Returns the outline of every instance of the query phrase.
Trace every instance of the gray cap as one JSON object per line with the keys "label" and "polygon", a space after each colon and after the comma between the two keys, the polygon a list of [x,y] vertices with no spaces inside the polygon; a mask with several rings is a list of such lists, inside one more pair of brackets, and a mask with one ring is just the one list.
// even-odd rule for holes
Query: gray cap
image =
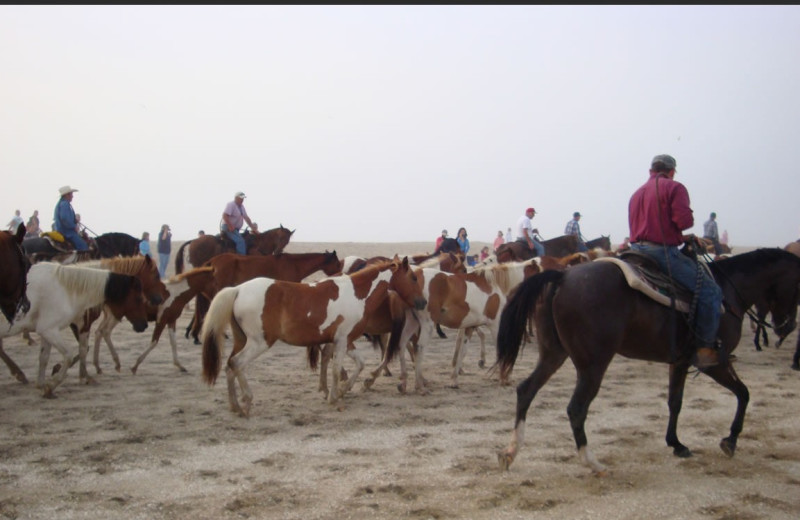
{"label": "gray cap", "polygon": [[660,163],[665,166],[669,170],[676,169],[676,160],[672,156],[665,154],[661,154],[654,157],[651,162],[651,166],[657,165],[655,163]]}

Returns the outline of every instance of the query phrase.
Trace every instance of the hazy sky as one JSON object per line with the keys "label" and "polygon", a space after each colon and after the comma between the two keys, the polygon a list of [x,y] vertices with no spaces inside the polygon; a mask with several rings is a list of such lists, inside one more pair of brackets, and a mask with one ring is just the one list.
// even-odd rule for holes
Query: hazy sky
{"label": "hazy sky", "polygon": [[800,150],[800,6],[637,6],[633,7],[449,6],[198,6],[1,6],[0,11],[0,210],[4,225],[18,208],[25,219],[37,208],[44,228],[49,229],[60,185],[78,187],[73,206],[93,232],[156,233],[164,222],[171,225],[175,239],[193,238],[199,229],[216,232],[223,208],[239,189],[246,193],[245,207],[263,230],[282,225],[296,230],[293,240],[373,242],[433,241],[443,228],[466,227],[472,241],[492,241],[498,230],[512,226],[528,205],[538,209],[534,224],[546,239],[561,235],[574,210],[583,213],[582,233],[590,239],[606,233],[617,244],[627,235],[627,203],[632,192],[645,181],[652,156],[671,153],[678,161],[677,177],[689,190],[698,235],[712,210],[734,245],[782,246],[800,236],[800,182],[796,171]]}

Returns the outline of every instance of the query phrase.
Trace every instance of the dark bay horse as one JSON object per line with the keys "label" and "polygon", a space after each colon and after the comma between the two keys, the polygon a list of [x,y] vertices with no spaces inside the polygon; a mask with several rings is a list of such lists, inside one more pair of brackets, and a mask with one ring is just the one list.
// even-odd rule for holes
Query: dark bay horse
{"label": "dark bay horse", "polygon": [[[505,243],[498,247],[496,254],[498,263],[526,261],[536,256],[535,250],[529,249],[525,243],[518,241]],[[578,252],[578,240],[576,236],[572,235],[563,235],[542,242],[545,248],[545,256],[562,257]]]}
{"label": "dark bay horse", "polygon": [[585,243],[586,247],[590,250],[597,248],[599,248],[605,251],[611,251],[611,245],[610,236],[601,235],[603,236],[588,241]]}
{"label": "dark bay horse", "polygon": [[[215,256],[227,252],[236,253],[235,244],[227,238],[219,234],[216,235],[206,235],[185,242],[177,251],[175,261],[175,274],[183,273],[185,261],[183,249],[188,248],[188,260],[191,267],[200,267]],[[263,255],[281,253],[288,244],[295,230],[290,230],[281,226],[259,233],[252,233],[245,231],[242,236],[245,240],[248,255]]]}
{"label": "dark bay horse", "polygon": [[76,252],[70,243],[65,243],[56,248],[52,241],[44,237],[34,237],[25,239],[22,244],[25,252],[34,264],[39,261],[55,261],[59,263],[73,263],[77,261],[106,258],[111,258],[119,256],[134,256],[138,254],[140,239],[125,233],[117,232],[108,232],[89,240],[90,250],[83,252]]}
{"label": "dark bay horse", "polygon": [[13,323],[14,318],[18,311],[27,312],[30,306],[26,293],[27,283],[27,274],[31,266],[30,262],[21,247],[26,231],[24,224],[19,224],[16,234],[5,231],[0,232],[0,276],[0,311],[9,323]]}
{"label": "dark bay horse", "polygon": [[[668,408],[669,414],[666,441],[676,456],[689,457],[692,452],[677,439],[677,422],[682,404],[684,386],[690,363],[692,333],[683,314],[678,314],[629,287],[620,269],[608,262],[595,261],[574,266],[564,272],[546,271],[522,282],[502,313],[497,346],[497,369],[506,374],[513,368],[529,317],[534,316],[539,347],[539,357],[533,373],[518,385],[515,425],[510,445],[497,456],[502,469],[507,469],[516,457],[523,441],[527,411],[538,391],[569,357],[577,370],[577,382],[567,410],[580,459],[601,475],[605,469],[589,452],[584,425],[590,404],[598,392],[607,368],[616,353],[630,358],[670,364]],[[742,320],[747,309],[756,301],[768,300],[775,328],[779,335],[788,335],[796,326],[800,272],[800,258],[778,248],[758,250],[710,263],[710,269],[723,291],[726,310],[722,316],[718,333],[723,345],[719,365],[700,370],[736,395],[737,409],[728,437],[721,440],[720,447],[728,456],[733,456],[749,399],[748,389],[738,377],[727,355],[736,348],[741,338]]]}

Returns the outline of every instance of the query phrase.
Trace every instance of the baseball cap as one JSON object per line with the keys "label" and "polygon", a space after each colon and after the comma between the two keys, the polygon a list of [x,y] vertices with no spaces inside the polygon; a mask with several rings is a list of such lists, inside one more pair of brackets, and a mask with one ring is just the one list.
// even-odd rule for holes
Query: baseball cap
{"label": "baseball cap", "polygon": [[573,217],[581,217],[581,216],[580,212],[574,212],[573,215]]}
{"label": "baseball cap", "polygon": [[235,197],[238,197],[243,199],[247,196],[242,192],[240,191],[235,194]]}
{"label": "baseball cap", "polygon": [[532,207],[528,207],[530,208],[527,208],[525,212],[528,213],[526,212],[531,212],[536,213],[536,210]]}
{"label": "baseball cap", "polygon": [[651,162],[651,167],[657,163],[663,164],[666,168],[671,170],[676,168],[676,160],[672,156],[665,154],[661,154],[654,157]]}

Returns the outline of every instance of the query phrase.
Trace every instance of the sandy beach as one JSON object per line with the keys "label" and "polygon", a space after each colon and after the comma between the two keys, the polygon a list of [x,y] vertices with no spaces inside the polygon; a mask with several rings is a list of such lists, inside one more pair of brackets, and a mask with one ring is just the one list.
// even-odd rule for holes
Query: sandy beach
{"label": "sandy beach", "polygon": [[[757,353],[747,319],[734,367],[750,390],[751,400],[735,457],[727,458],[717,446],[728,432],[736,407],[734,396],[705,376],[689,377],[677,434],[695,452],[691,459],[676,459],[664,441],[667,423],[667,366],[617,357],[611,365],[586,423],[589,446],[610,471],[606,477],[596,477],[578,459],[565,410],[575,383],[575,369],[567,362],[538,395],[529,413],[525,444],[509,472],[500,472],[496,455],[510,440],[516,401],[515,386],[503,387],[479,365],[477,337],[469,343],[459,389],[449,387],[455,331],[447,329],[448,339],[435,338],[426,353],[425,368],[431,395],[401,394],[396,390],[399,363],[390,366],[394,376],[379,378],[370,390],[362,390],[363,372],[341,411],[329,405],[317,389],[319,374],[308,369],[304,349],[279,343],[250,365],[248,375],[255,397],[250,419],[238,417],[229,410],[224,376],[211,388],[201,380],[200,348],[182,336],[192,314],[187,307],[178,323],[179,357],[189,373],[181,373],[173,366],[167,334],[134,376],[129,369],[148,344],[153,327],[138,335],[126,321],[116,327],[113,337],[123,365],[118,374],[104,345],[100,354],[102,370],[94,385],[79,384],[77,367],[71,368],[55,399],[43,399],[34,384],[21,385],[3,368],[0,375],[0,517],[14,519],[218,519],[222,518],[317,519],[505,519],[558,518],[581,519],[796,519],[800,508],[800,423],[796,400],[800,394],[800,374],[789,368],[798,332],[793,332],[779,350],[771,345]],[[433,241],[395,244],[327,243],[290,243],[287,252],[337,251],[339,257],[430,253]],[[2,340],[6,351],[35,382],[39,351],[16,337]],[[536,347],[527,345],[512,375],[515,384],[531,373],[537,358]],[[380,356],[365,339],[358,343],[370,368],[378,365]],[[494,343],[486,345],[489,364],[494,361]],[[65,329],[64,338],[78,348]]]}

